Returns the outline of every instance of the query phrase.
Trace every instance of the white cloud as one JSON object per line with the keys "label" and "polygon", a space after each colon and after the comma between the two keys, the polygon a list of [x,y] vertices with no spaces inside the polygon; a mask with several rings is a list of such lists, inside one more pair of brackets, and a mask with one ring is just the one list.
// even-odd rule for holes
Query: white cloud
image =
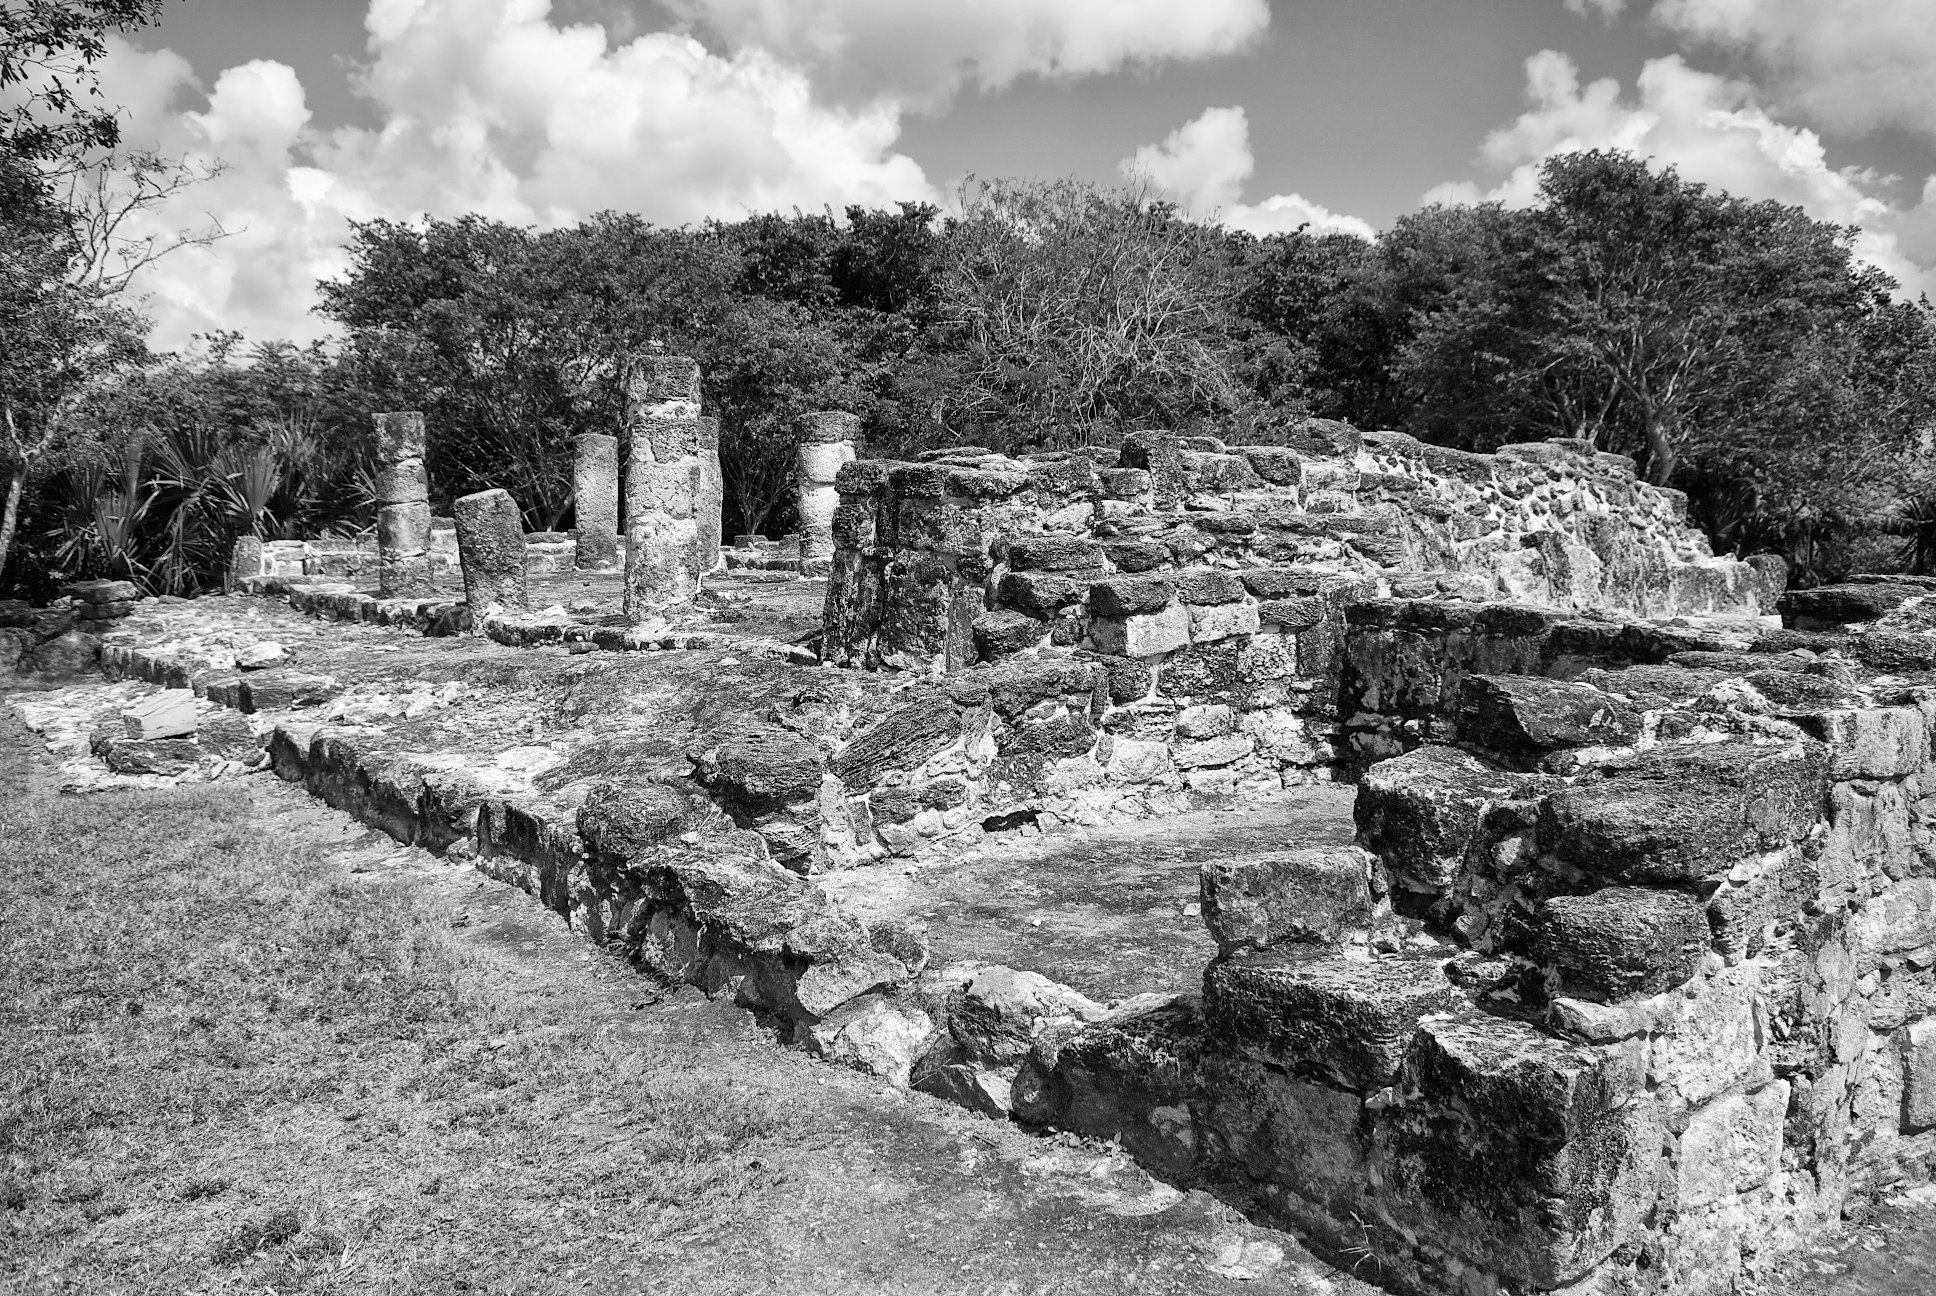
{"label": "white cloud", "polygon": [[1653,19],[1692,40],[1749,54],[1783,107],[1790,108],[1825,126],[1856,132],[1892,124],[1936,137],[1936,7],[1927,0],[1657,0]]}
{"label": "white cloud", "polygon": [[1157,144],[1143,145],[1120,168],[1129,176],[1144,176],[1195,217],[1215,218],[1228,227],[1262,235],[1291,232],[1306,224],[1314,234],[1345,233],[1368,239],[1375,237],[1371,225],[1358,217],[1338,214],[1296,193],[1275,195],[1251,205],[1239,201],[1244,185],[1254,171],[1254,156],[1249,143],[1247,116],[1242,107],[1211,107]]}
{"label": "white cloud", "polygon": [[1602,21],[1611,24],[1621,15],[1625,8],[1626,0],[1564,0],[1565,8],[1580,17],[1598,16]]}
{"label": "white cloud", "polygon": [[839,110],[816,100],[806,75],[757,50],[717,56],[686,36],[661,31],[614,44],[598,25],[555,25],[548,0],[372,0],[367,20],[370,59],[360,81],[382,124],[376,129],[313,130],[297,75],[279,62],[253,62],[223,71],[200,107],[202,88],[187,63],[171,51],[143,52],[117,42],[102,72],[110,96],[131,107],[128,143],[228,163],[228,172],[153,215],[155,229],[203,224],[209,211],[240,233],[207,249],[183,251],[154,266],[136,282],[157,322],[155,346],[179,348],[192,333],[221,328],[307,340],[327,333],[326,323],[310,314],[316,278],[342,272],[349,220],[478,212],[514,223],[555,226],[607,209],[631,210],[665,225],[768,209],[938,198],[918,164],[895,150],[901,115],[890,102]]}
{"label": "white cloud", "polygon": [[1467,181],[1438,186],[1425,195],[1426,202],[1473,202],[1484,198],[1522,207],[1534,201],[1540,163],[1551,156],[1593,148],[1619,148],[1679,169],[1683,176],[1749,199],[1773,199],[1800,207],[1818,219],[1862,227],[1855,247],[1861,256],[1891,273],[1911,292],[1936,291],[1936,183],[1926,189],[1920,207],[1900,208],[1877,195],[1885,178],[1861,169],[1832,167],[1815,132],[1778,122],[1757,104],[1753,86],[1690,68],[1678,57],[1655,58],[1644,65],[1631,100],[1611,77],[1582,86],[1571,58],[1548,49],[1526,61],[1528,110],[1512,123],[1488,135],[1481,157],[1505,177],[1488,192]]}
{"label": "white cloud", "polygon": [[[478,213],[510,222],[550,227],[616,208],[668,225],[775,209],[940,199],[918,164],[896,148],[909,106],[938,104],[962,84],[994,89],[1027,75],[1074,76],[1230,51],[1256,37],[1269,23],[1267,0],[977,0],[911,4],[889,0],[681,0],[674,6],[729,38],[721,53],[678,31],[638,32],[636,22],[565,22],[547,0],[368,0],[368,58],[355,80],[380,125],[320,131],[311,126],[302,85],[288,66],[263,60],[222,71],[209,90],[173,51],[144,52],[117,41],[103,71],[107,90],[130,110],[129,144],[228,163],[226,174],[152,215],[151,230],[204,225],[210,212],[238,234],[209,248],[182,251],[143,273],[134,287],[148,293],[157,347],[180,348],[193,333],[233,327],[255,336],[310,340],[329,331],[311,312],[315,279],[342,273],[350,220]],[[850,94],[830,100],[812,78],[832,68]]]}
{"label": "white cloud", "polygon": [[670,0],[671,8],[738,47],[756,47],[810,68],[842,98],[886,98],[908,106],[936,108],[966,84],[993,92],[1029,75],[1056,77],[1093,75],[1170,60],[1206,58],[1238,51],[1262,35],[1271,20],[1266,0],[927,0]]}

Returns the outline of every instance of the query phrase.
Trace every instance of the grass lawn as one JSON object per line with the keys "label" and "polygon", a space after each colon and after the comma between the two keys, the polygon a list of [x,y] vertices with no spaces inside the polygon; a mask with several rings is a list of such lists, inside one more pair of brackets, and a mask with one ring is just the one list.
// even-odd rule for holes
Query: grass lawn
{"label": "grass lawn", "polygon": [[0,1288],[13,1292],[1063,1292],[1368,1291],[1207,1197],[1154,1185],[1108,1151],[1035,1138],[778,1049],[738,1014],[685,992],[657,1001],[640,978],[582,945],[528,898],[369,832],[273,780],[74,797],[54,793],[44,754],[0,703]]}

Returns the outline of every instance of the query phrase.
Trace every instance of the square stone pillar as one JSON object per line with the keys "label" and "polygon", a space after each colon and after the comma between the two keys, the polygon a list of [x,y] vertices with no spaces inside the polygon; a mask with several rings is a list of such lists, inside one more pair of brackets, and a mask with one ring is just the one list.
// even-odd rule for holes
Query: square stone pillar
{"label": "square stone pillar", "polygon": [[630,448],[625,492],[626,562],[625,615],[634,625],[648,620],[669,606],[689,602],[697,592],[702,568],[702,549],[696,515],[704,499],[698,366],[691,358],[650,354],[641,358],[627,377],[626,392]]}
{"label": "square stone pillar", "polygon": [[574,474],[576,566],[581,569],[609,569],[617,565],[617,538],[619,527],[618,439],[602,434],[583,434],[576,439]]}

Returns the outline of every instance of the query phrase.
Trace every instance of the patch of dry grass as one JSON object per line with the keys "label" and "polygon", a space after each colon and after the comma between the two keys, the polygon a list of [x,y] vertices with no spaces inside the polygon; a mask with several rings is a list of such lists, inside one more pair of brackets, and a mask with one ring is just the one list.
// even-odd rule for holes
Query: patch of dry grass
{"label": "patch of dry grass", "polygon": [[39,777],[19,729],[0,724],[0,1083],[0,1285],[14,1291],[538,1292],[576,1290],[595,1267],[603,1278],[712,1243],[745,1211],[786,1191],[774,1151],[808,1125],[782,1096],[695,1069],[674,1035],[573,1023],[554,999],[494,993],[491,965],[452,937],[448,920],[403,885],[352,874],[345,857],[261,828],[247,788],[217,786],[60,798]]}

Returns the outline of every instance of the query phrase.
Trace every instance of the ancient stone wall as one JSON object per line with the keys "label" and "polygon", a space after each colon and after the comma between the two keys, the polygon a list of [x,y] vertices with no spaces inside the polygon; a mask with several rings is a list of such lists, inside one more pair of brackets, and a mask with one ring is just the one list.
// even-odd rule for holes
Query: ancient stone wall
{"label": "ancient stone wall", "polygon": [[1111,682],[1097,730],[1131,742],[1157,742],[1200,783],[1294,783],[1325,774],[1339,758],[1339,648],[1348,604],[1389,593],[1472,600],[1512,598],[1534,606],[1644,616],[1755,617],[1773,594],[1763,568],[1711,555],[1677,493],[1636,482],[1631,461],[1562,442],[1508,447],[1492,456],[1437,449],[1396,433],[1361,434],[1346,425],[1311,421],[1289,431],[1284,445],[1229,448],[1211,439],[1134,434],[1122,448],[1015,460],[967,449],[936,453],[917,463],[859,461],[840,470],[835,553],[824,619],[823,658],[841,665],[943,672],[1022,657],[1095,662]]}

